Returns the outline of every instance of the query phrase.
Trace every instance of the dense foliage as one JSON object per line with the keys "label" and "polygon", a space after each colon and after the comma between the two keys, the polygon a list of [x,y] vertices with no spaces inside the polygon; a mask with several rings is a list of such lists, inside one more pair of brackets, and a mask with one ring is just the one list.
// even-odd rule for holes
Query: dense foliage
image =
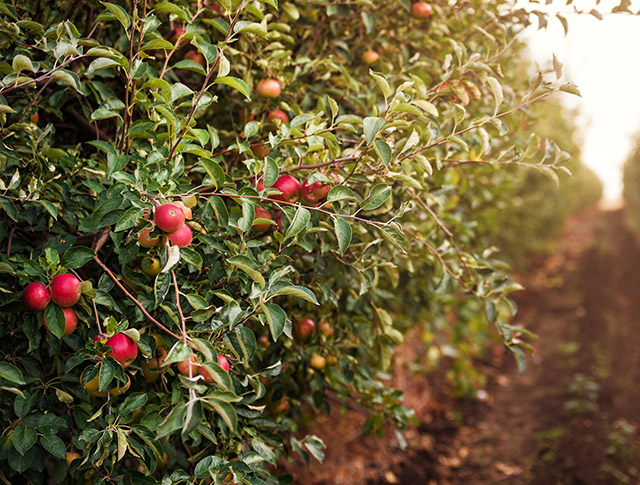
{"label": "dense foliage", "polygon": [[[428,18],[411,18],[411,1],[220,0],[213,2],[134,0],[120,2],[29,0],[0,3],[0,66],[3,76],[0,89],[0,247],[1,253],[0,477],[11,483],[43,483],[47,480],[98,483],[273,483],[272,466],[283,455],[322,459],[323,443],[313,436],[295,439],[299,421],[309,412],[328,412],[328,398],[356,400],[372,412],[365,431],[380,431],[387,423],[401,430],[412,416],[384,381],[395,348],[410,328],[421,325],[434,362],[441,354],[460,358],[454,372],[465,373],[465,356],[496,334],[523,366],[528,331],[510,323],[516,309],[508,294],[517,288],[495,251],[496,203],[521,184],[519,170],[536,170],[552,177],[569,156],[553,142],[518,130],[532,105],[559,90],[576,93],[572,84],[557,85],[538,73],[527,83],[515,82],[515,35],[529,23],[529,15],[499,0],[435,4]],[[72,276],[52,282],[60,274],[78,275],[82,295],[78,300]]]}

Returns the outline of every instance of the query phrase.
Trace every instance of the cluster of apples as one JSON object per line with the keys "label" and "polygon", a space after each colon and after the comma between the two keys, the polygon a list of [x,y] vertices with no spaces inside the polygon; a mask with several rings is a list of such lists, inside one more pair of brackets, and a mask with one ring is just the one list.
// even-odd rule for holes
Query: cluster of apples
{"label": "cluster of apples", "polygon": [[[328,321],[324,320],[320,322],[316,325],[313,319],[307,317],[296,321],[294,325],[294,335],[298,340],[305,341],[311,337],[316,332],[326,338],[331,337],[334,333],[334,329]],[[309,364],[313,369],[322,370],[328,365],[337,365],[337,358],[333,355],[329,355],[325,357],[315,352],[310,359]]]}
{"label": "cluster of apples", "polygon": [[[310,183],[307,178],[302,184],[297,178],[290,175],[283,175],[278,178],[275,183],[267,188],[274,188],[280,191],[280,194],[270,195],[272,199],[285,202],[293,203],[297,202],[301,199],[306,203],[310,205],[317,205],[325,199],[331,188],[331,186],[318,181]],[[281,217],[282,214],[278,212],[275,216],[265,209],[258,206],[255,210],[255,217],[261,219],[274,220],[279,230],[282,228]],[[270,229],[271,224],[258,222],[253,224],[253,229],[258,232],[265,232]],[[256,184],[257,190],[261,191],[265,189],[262,177]]]}
{"label": "cluster of apples", "polygon": [[[25,289],[23,295],[23,300],[26,306],[31,310],[35,312],[42,312],[51,300],[55,303],[62,307],[65,319],[65,330],[63,336],[67,336],[74,332],[77,326],[77,316],[72,308],[79,300],[81,296],[81,281],[73,274],[64,273],[56,276],[52,280],[49,288],[39,282],[31,282]],[[46,318],[43,318],[45,328],[49,329],[47,325]]]}
{"label": "cluster of apples", "polygon": [[[186,221],[192,219],[192,213],[191,208],[195,206],[196,200],[194,196],[185,198],[186,202],[182,201],[177,201],[160,205],[155,209],[154,213],[153,222],[158,229],[166,233],[164,236],[160,235],[152,236],[153,227],[146,228],[139,232],[137,238],[140,245],[145,248],[152,248],[161,244],[164,245],[168,242],[181,248],[190,245],[193,239],[193,233]],[[155,276],[160,272],[161,268],[160,260],[156,257],[146,256],[142,261],[141,266],[141,270],[149,276]]]}
{"label": "cluster of apples", "polygon": [[[421,19],[426,19],[430,17],[432,13],[432,9],[431,5],[427,2],[419,1],[412,4],[411,9],[411,13],[414,18]],[[372,65],[380,58],[380,54],[376,51],[371,49],[367,49],[362,53],[361,58],[362,62],[368,66]]]}
{"label": "cluster of apples", "polygon": [[[188,377],[190,376],[190,366],[191,368],[191,376],[198,374],[204,378],[205,382],[214,382],[214,378],[210,374],[200,363],[196,355],[192,353],[189,358],[177,363],[177,367],[180,373]],[[226,372],[230,372],[230,364],[226,356],[217,353],[217,361],[219,366]]]}

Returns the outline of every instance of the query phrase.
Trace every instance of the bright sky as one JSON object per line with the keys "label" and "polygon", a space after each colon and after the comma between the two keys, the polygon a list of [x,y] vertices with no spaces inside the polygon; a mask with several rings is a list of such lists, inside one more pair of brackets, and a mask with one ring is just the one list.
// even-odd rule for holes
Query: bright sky
{"label": "bright sky", "polygon": [[[573,6],[566,6],[564,1],[556,1],[547,9],[555,12],[562,11],[569,23],[569,34],[565,36],[560,22],[552,16],[547,30],[537,30],[537,18],[528,35],[532,58],[542,66],[548,65],[554,53],[564,66],[564,79],[574,81],[582,93],[581,98],[566,94],[561,96],[568,106],[578,108],[579,113],[575,120],[578,127],[583,161],[594,170],[604,183],[604,197],[606,201],[612,202],[620,198],[622,189],[622,167],[630,150],[633,135],[640,130],[640,63],[637,58],[640,45],[640,16],[626,14],[604,15],[604,20],[600,21],[588,14],[572,15]],[[603,0],[596,8],[602,13],[608,12],[620,2]],[[579,1],[573,3],[588,11],[595,6],[595,2]],[[523,1],[518,4],[530,10],[535,6]],[[640,7],[637,0],[630,9],[635,13]]]}

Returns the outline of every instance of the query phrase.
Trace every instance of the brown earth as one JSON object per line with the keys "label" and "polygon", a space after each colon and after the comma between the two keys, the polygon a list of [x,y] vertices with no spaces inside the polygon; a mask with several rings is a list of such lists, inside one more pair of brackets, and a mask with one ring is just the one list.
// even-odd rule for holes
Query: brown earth
{"label": "brown earth", "polygon": [[381,440],[373,436],[363,437],[360,431],[367,415],[353,407],[342,413],[336,404],[331,416],[317,422],[307,431],[320,436],[328,446],[325,462],[310,469],[299,463],[285,465],[297,484],[479,484],[561,484],[574,485],[640,483],[640,245],[626,227],[623,212],[590,209],[570,218],[554,252],[531,265],[537,270],[518,278],[527,289],[514,297],[519,307],[517,318],[538,335],[539,354],[530,358],[526,371],[519,375],[512,360],[497,353],[476,365],[489,379],[481,400],[471,403],[454,402],[449,396],[446,383],[439,375],[420,376],[409,373],[403,364],[413,361],[422,349],[407,344],[396,358],[394,385],[406,393],[406,404],[415,409],[420,425],[404,434],[409,446],[403,451],[390,431]]}

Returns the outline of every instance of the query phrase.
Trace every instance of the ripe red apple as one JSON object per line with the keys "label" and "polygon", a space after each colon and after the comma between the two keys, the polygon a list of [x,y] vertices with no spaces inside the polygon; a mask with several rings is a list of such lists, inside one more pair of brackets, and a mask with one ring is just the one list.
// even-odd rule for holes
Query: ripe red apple
{"label": "ripe red apple", "polygon": [[81,282],[77,277],[71,274],[65,273],[57,276],[53,279],[50,288],[51,298],[54,302],[63,307],[71,307],[79,301],[81,294]]}
{"label": "ripe red apple", "polygon": [[431,16],[432,12],[432,6],[428,3],[423,1],[419,1],[412,5],[411,10],[412,15],[416,18],[425,19]]}
{"label": "ripe red apple", "polygon": [[169,235],[169,239],[173,245],[175,245],[181,248],[188,246],[192,242],[193,238],[192,230],[188,225],[184,224],[174,232]]}
{"label": "ripe red apple", "polygon": [[39,120],[39,114],[40,113],[36,112],[30,116],[30,121],[35,124],[37,124]]}
{"label": "ripe red apple", "polygon": [[25,289],[23,295],[23,299],[26,306],[31,310],[35,312],[43,311],[46,307],[50,300],[50,293],[46,286],[38,282],[31,282]]}
{"label": "ripe red apple", "polygon": [[276,98],[280,95],[281,91],[281,86],[280,82],[274,79],[265,79],[258,82],[257,87],[258,94],[263,97],[268,98]]}
{"label": "ripe red apple", "polygon": [[268,122],[269,121],[274,121],[278,119],[282,121],[283,124],[287,124],[289,121],[287,114],[283,111],[279,109],[275,109],[270,112],[267,117]]}
{"label": "ripe red apple", "polygon": [[165,203],[155,209],[154,218],[155,224],[163,231],[169,233],[173,233],[185,223],[185,215],[181,208],[176,205],[169,203]]}
{"label": "ripe red apple", "polygon": [[[281,194],[269,196],[276,200],[291,202],[296,202],[299,200],[301,193],[301,183],[294,177],[289,175],[285,175],[278,178],[277,181],[269,188],[274,188],[279,190]],[[264,186],[262,178],[257,185],[258,190],[262,190]]]}
{"label": "ripe red apple", "polygon": [[111,347],[112,349],[107,355],[112,357],[124,367],[128,367],[135,359],[138,353],[138,349],[136,343],[131,338],[124,334],[120,333],[121,334],[115,334],[106,341],[105,345]]}
{"label": "ripe red apple", "polygon": [[379,59],[380,55],[379,53],[373,50],[367,50],[362,53],[361,60],[367,65],[371,65],[373,64]]}
{"label": "ripe red apple", "polygon": [[206,61],[203,55],[198,52],[199,51],[193,50],[189,50],[185,55],[185,59],[191,60],[199,64],[204,67],[206,67]]}
{"label": "ripe red apple", "polygon": [[192,353],[189,358],[184,360],[177,363],[177,367],[179,372],[188,377],[189,375],[189,361],[191,361],[192,373],[194,377],[197,373],[200,366],[198,359],[196,355]]}
{"label": "ripe red apple", "polygon": [[[260,207],[255,207],[255,218],[273,220],[273,216],[266,210]],[[254,221],[252,227],[256,232],[261,233],[268,231],[273,225],[266,223],[255,223]]]}
{"label": "ripe red apple", "polygon": [[149,248],[157,246],[160,242],[160,237],[159,235],[155,237],[150,237],[150,233],[152,232],[152,228],[146,228],[139,232],[137,237],[140,245],[145,248]]}
{"label": "ripe red apple", "polygon": [[[77,326],[77,317],[73,309],[69,308],[63,308],[64,315],[65,319],[65,330],[62,336],[67,336],[74,332]],[[49,330],[46,320],[46,318],[42,318],[46,329]]]}
{"label": "ripe red apple", "polygon": [[276,405],[274,409],[277,414],[282,415],[283,415],[288,413],[290,409],[290,402],[285,398],[287,397],[283,397],[281,401]]}
{"label": "ripe red apple", "polygon": [[320,321],[318,325],[318,330],[323,336],[328,337],[332,336],[334,332],[334,329],[333,329],[328,321]]}
{"label": "ripe red apple", "polygon": [[271,342],[268,336],[266,335],[262,335],[258,337],[257,341],[260,346],[264,349],[267,349],[271,344]]}
{"label": "ripe red apple", "polygon": [[312,319],[308,318],[304,318],[297,321],[294,326],[294,335],[300,339],[305,340],[314,332],[315,328],[315,323]]}
{"label": "ripe red apple", "polygon": [[301,187],[301,194],[304,200],[310,203],[315,203],[320,202],[325,199],[327,195],[331,189],[331,186],[318,181],[309,184],[308,179],[304,181]]}

